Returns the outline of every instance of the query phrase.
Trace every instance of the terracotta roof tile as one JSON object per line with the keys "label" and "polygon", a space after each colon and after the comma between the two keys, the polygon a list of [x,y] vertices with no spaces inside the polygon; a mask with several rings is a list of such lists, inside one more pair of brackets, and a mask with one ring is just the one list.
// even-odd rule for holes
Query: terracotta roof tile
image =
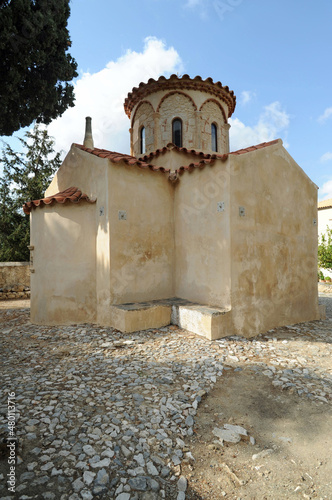
{"label": "terracotta roof tile", "polygon": [[88,196],[81,191],[76,187],[70,187],[63,191],[49,197],[44,198],[39,200],[35,200],[27,202],[23,205],[23,209],[26,214],[30,214],[31,210],[39,206],[46,205],[51,205],[53,202],[63,204],[69,201],[76,204],[83,200],[93,204],[97,200],[90,200]]}
{"label": "terracotta roof tile", "polygon": [[228,118],[232,115],[234,111],[236,103],[236,98],[233,91],[230,91],[228,86],[223,86],[220,81],[214,83],[211,77],[203,80],[199,75],[192,79],[186,74],[180,77],[174,74],[167,79],[163,75],[157,80],[149,79],[147,83],[141,82],[138,87],[134,87],[125,100],[124,104],[124,108],[127,115],[130,118],[133,109],[139,101],[145,98],[149,94],[159,90],[172,90],[176,89],[187,90],[197,90],[211,94],[225,102],[228,108]]}
{"label": "terracotta roof tile", "polygon": [[332,199],[328,199],[318,202],[318,210],[330,208],[332,208]]}
{"label": "terracotta roof tile", "polygon": [[[191,150],[184,147],[178,147],[171,143],[164,147],[138,158],[128,155],[97,148],[91,149],[81,145],[75,144],[75,146],[84,151],[99,157],[109,159],[111,162],[116,163],[123,161],[129,165],[136,165],[140,168],[148,168],[153,171],[159,171],[168,173],[173,181],[178,178],[178,174],[181,174],[186,171],[190,172],[196,168],[204,168],[204,166],[209,164],[212,165],[217,159],[224,161],[228,158],[229,154],[206,153],[192,149]],[[160,155],[164,154],[171,150],[175,150],[188,155],[193,155],[197,157],[199,161],[184,165],[173,171],[168,168],[151,164],[149,161],[156,158]],[[255,151],[278,143],[281,139],[277,139],[272,141],[263,143],[229,153],[231,155],[239,155]]]}
{"label": "terracotta roof tile", "polygon": [[207,165],[211,165],[215,162],[215,158],[207,159],[202,160],[199,162],[193,162],[186,166],[182,166],[178,168],[175,172],[183,173],[184,171],[188,171],[190,172],[196,168],[200,168],[201,169],[205,167]]}
{"label": "terracotta roof tile", "polygon": [[143,169],[149,169],[155,171],[170,172],[170,169],[160,166],[153,165],[147,162],[143,159],[128,155],[96,148],[93,149],[87,148],[83,145],[75,144],[75,146],[84,151],[99,157],[104,158],[110,159],[109,160],[114,163],[118,163],[122,161],[129,165],[135,165]]}
{"label": "terracotta roof tile", "polygon": [[268,142],[261,143],[257,145],[252,146],[247,148],[241,149],[230,153],[230,154],[235,155],[239,155],[254,151],[260,149],[276,144],[281,140],[279,139],[278,139]]}
{"label": "terracotta roof tile", "polygon": [[192,149],[191,150],[184,147],[178,147],[171,143],[168,144],[168,145],[139,158],[139,159],[143,161],[147,161],[158,156],[167,152],[167,151],[174,150],[185,153],[191,154],[199,157],[203,159],[220,159],[225,160],[228,156],[227,154],[223,154],[211,153],[213,154],[206,153]]}

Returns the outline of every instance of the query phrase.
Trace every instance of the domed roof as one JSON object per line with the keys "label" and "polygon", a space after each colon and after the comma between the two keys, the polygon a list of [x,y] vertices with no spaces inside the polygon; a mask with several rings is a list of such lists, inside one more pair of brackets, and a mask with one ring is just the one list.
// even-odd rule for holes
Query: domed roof
{"label": "domed roof", "polygon": [[150,94],[162,90],[173,90],[177,89],[186,90],[197,90],[202,92],[206,92],[222,100],[228,106],[228,118],[232,115],[234,111],[236,103],[236,98],[233,91],[229,90],[229,86],[223,86],[220,81],[214,83],[211,77],[203,80],[199,75],[192,79],[186,74],[181,77],[174,74],[167,79],[166,77],[162,76],[157,80],[149,79],[147,83],[141,82],[138,87],[134,87],[125,100],[124,104],[124,108],[127,115],[130,118],[132,111],[136,104]]}

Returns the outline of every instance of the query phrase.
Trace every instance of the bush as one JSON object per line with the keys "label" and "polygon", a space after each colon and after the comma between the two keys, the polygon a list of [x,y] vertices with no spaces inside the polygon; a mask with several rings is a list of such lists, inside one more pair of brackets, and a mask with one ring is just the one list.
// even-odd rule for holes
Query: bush
{"label": "bush", "polygon": [[327,229],[326,234],[322,234],[320,237],[318,247],[318,267],[332,271],[332,230],[328,226]]}

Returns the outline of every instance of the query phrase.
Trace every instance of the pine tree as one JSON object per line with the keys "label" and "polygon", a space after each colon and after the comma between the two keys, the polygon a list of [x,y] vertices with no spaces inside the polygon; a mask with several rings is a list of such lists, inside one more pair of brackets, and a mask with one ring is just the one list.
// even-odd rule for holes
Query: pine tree
{"label": "pine tree", "polygon": [[61,166],[60,154],[54,151],[54,142],[45,129],[41,129],[36,125],[33,130],[26,133],[24,139],[20,138],[23,148],[23,152],[16,152],[6,143],[0,161],[3,166],[3,175],[0,181],[0,261],[29,261],[29,252],[28,248],[30,236],[29,216],[23,213],[22,205],[27,201],[44,198],[44,193],[56,171]]}
{"label": "pine tree", "polygon": [[51,120],[59,116],[70,106],[74,105],[74,95],[73,86],[68,83],[76,76],[77,63],[67,52],[71,44],[67,27],[67,23],[70,13],[69,0],[0,0],[0,135],[11,135],[22,127],[28,126],[35,120],[39,123],[49,124]]}

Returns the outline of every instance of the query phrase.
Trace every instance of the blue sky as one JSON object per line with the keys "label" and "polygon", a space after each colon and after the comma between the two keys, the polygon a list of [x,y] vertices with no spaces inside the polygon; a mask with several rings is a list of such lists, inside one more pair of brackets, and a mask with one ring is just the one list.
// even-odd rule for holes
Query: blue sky
{"label": "blue sky", "polygon": [[55,137],[57,147],[67,151],[72,142],[82,142],[84,133],[84,116],[92,115],[95,146],[125,153],[129,152],[129,120],[123,112],[123,100],[132,87],[151,78],[174,73],[213,78],[235,91],[237,105],[231,120],[230,138],[232,150],[280,137],[291,155],[315,183],[320,187],[319,199],[332,197],[332,3],[328,0],[218,0],[124,0],[115,2],[110,0],[72,0],[69,27],[72,44],[70,52],[78,62],[79,75],[75,83],[77,104],[49,127],[49,133]]}

